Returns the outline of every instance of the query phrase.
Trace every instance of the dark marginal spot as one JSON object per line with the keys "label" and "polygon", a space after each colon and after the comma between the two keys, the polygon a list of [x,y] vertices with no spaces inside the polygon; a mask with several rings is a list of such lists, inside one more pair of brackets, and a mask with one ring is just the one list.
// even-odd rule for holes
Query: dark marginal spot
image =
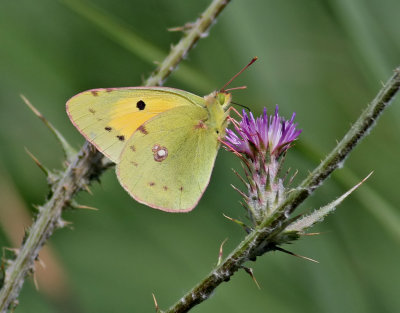
{"label": "dark marginal spot", "polygon": [[183,191],[183,187],[182,186],[178,189],[181,191]]}
{"label": "dark marginal spot", "polygon": [[168,189],[168,187],[167,186],[163,186],[163,190],[167,191]]}
{"label": "dark marginal spot", "polygon": [[135,146],[133,145],[131,145],[130,148],[134,153],[136,150]]}
{"label": "dark marginal spot", "polygon": [[137,102],[137,105],[136,105],[139,110],[144,110],[146,105],[144,101],[141,100]]}
{"label": "dark marginal spot", "polygon": [[114,88],[106,88],[106,90],[105,88],[106,92],[110,92],[114,90]]}
{"label": "dark marginal spot", "polygon": [[149,182],[149,186],[151,186],[151,187],[155,185],[155,183],[153,182]]}
{"label": "dark marginal spot", "polygon": [[88,109],[90,113],[94,114],[96,111],[94,109],[90,108]]}
{"label": "dark marginal spot", "polygon": [[98,91],[94,90],[91,91],[91,92],[93,96],[98,96]]}
{"label": "dark marginal spot", "polygon": [[130,161],[130,163],[136,167],[138,166],[138,163],[133,161]]}
{"label": "dark marginal spot", "polygon": [[149,134],[148,133],[148,132],[144,126],[142,124],[138,129],[139,131],[145,135]]}
{"label": "dark marginal spot", "polygon": [[110,132],[112,129],[111,127],[107,126],[105,128],[106,131]]}
{"label": "dark marginal spot", "polygon": [[167,158],[168,154],[168,149],[165,147],[161,146],[157,144],[153,146],[152,150],[155,162],[161,162],[165,160]]}
{"label": "dark marginal spot", "polygon": [[124,141],[125,139],[124,135],[118,135],[116,136],[120,141]]}

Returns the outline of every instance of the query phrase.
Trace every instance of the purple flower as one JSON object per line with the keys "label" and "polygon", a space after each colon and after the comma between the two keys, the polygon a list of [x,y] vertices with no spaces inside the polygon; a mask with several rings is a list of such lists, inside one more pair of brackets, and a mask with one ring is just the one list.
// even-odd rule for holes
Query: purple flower
{"label": "purple flower", "polygon": [[298,137],[301,132],[301,130],[296,129],[297,124],[293,123],[295,116],[295,112],[289,121],[284,120],[284,118],[278,115],[278,106],[276,106],[275,114],[270,116],[267,115],[265,107],[264,110],[263,115],[255,119],[251,111],[248,116],[243,109],[243,117],[241,121],[235,125],[237,135],[234,131],[227,129],[226,138],[228,145],[236,151],[240,153],[245,154],[252,159],[254,159],[258,153],[267,153],[276,159],[280,157],[290,146],[293,141]]}

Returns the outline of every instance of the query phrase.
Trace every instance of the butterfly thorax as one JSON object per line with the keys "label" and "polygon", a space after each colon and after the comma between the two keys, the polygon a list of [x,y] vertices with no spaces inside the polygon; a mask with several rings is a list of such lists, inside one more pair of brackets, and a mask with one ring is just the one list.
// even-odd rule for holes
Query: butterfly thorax
{"label": "butterfly thorax", "polygon": [[207,128],[214,130],[218,137],[223,137],[225,133],[225,129],[227,125],[226,111],[231,101],[231,95],[232,94],[218,91],[215,91],[210,94],[204,97],[208,114],[208,119],[206,123]]}

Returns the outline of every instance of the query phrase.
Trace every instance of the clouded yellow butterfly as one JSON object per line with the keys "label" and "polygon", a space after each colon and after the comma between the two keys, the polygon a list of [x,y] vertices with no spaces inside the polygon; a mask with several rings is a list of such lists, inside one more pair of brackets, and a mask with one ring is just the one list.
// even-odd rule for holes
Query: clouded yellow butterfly
{"label": "clouded yellow butterfly", "polygon": [[187,212],[195,207],[208,184],[220,144],[219,139],[224,137],[227,124],[227,110],[232,96],[223,88],[203,98],[185,91],[166,87],[128,87],[122,88],[94,89],[77,94],[67,102],[67,112],[72,122],[85,138],[101,152],[116,164],[116,171],[119,182],[134,199],[151,207],[170,212]]}

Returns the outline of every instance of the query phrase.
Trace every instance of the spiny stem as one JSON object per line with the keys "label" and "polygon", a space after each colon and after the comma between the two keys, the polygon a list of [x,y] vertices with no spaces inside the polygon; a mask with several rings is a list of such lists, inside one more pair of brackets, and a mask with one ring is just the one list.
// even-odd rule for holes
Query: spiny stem
{"label": "spiny stem", "polygon": [[181,299],[168,309],[165,313],[180,313],[187,312],[196,305],[206,300],[222,282],[229,281],[231,276],[242,267],[244,263],[250,260],[255,261],[257,257],[269,251],[274,250],[274,239],[278,234],[284,230],[289,223],[285,213],[292,213],[313,191],[319,187],[322,183],[333,171],[339,167],[352,150],[370,131],[379,117],[393,99],[400,88],[400,67],[398,67],[391,78],[387,82],[379,92],[373,101],[367,107],[344,137],[331,152],[321,163],[290,195],[276,210],[274,214],[270,216],[248,234],[223,262],[212,271],[200,282],[192,289],[184,295]]}
{"label": "spiny stem", "polygon": [[[64,224],[61,218],[61,213],[72,201],[77,192],[85,188],[94,178],[98,178],[109,166],[104,160],[102,154],[94,150],[92,146],[86,142],[70,163],[67,169],[59,175],[59,179],[52,187],[53,193],[46,203],[40,207],[40,211],[29,232],[15,260],[11,261],[9,266],[7,267],[3,285],[0,291],[0,312],[3,313],[15,304],[26,275],[34,269],[34,263],[41,248],[56,228],[60,228]],[[228,0],[214,0],[197,21],[192,28],[171,51],[162,63],[157,71],[148,78],[145,84],[147,86],[153,86],[160,85],[168,77],[178,64],[198,40],[204,36],[218,16],[230,1]]]}
{"label": "spiny stem", "polygon": [[208,31],[212,24],[216,19],[216,18],[231,0],[214,0],[197,21],[191,25],[190,29],[176,46],[172,47],[170,53],[164,61],[149,78],[145,81],[144,86],[151,86],[162,85],[163,82],[171,73],[186,55],[189,50],[194,46],[199,39],[208,35]]}

